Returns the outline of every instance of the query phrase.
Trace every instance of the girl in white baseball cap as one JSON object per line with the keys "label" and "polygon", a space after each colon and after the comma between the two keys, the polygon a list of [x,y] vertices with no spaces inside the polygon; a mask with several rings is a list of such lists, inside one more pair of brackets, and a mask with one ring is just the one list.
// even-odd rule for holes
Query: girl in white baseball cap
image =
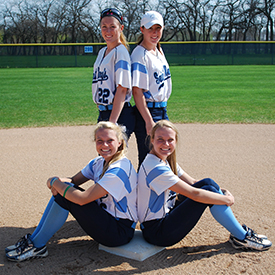
{"label": "girl in white baseball cap", "polygon": [[138,46],[133,51],[131,55],[132,63],[132,90],[135,101],[136,121],[135,129],[134,131],[136,136],[139,156],[139,167],[149,150],[148,142],[146,142],[148,135],[156,122],[163,119],[168,120],[167,109],[166,111],[167,102],[172,91],[172,87],[171,76],[169,66],[159,42],[163,33],[164,23],[162,15],[158,12],[154,11],[148,11],[143,16],[140,23],[140,28],[141,34],[137,42]]}
{"label": "girl in white baseball cap", "polygon": [[160,25],[162,27],[164,26],[163,19],[162,15],[159,13],[155,11],[149,11],[145,13],[141,20],[141,27],[144,26],[147,30],[155,24]]}

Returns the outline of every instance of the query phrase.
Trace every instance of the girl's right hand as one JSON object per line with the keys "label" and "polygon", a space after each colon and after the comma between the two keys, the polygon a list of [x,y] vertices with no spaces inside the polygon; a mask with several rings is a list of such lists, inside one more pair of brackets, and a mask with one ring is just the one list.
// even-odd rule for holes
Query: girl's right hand
{"label": "girl's right hand", "polygon": [[151,121],[146,123],[146,130],[148,137],[151,133],[151,131],[155,124],[153,120]]}
{"label": "girl's right hand", "polygon": [[61,180],[57,177],[52,177],[48,179],[46,183],[47,187],[50,189],[55,189],[53,188],[55,187],[51,186],[51,182],[55,182],[57,180]]}
{"label": "girl's right hand", "polygon": [[226,198],[226,203],[224,203],[228,206],[232,206],[234,203],[234,197],[228,190],[224,189],[222,189],[222,191],[225,197],[226,197],[225,200]]}

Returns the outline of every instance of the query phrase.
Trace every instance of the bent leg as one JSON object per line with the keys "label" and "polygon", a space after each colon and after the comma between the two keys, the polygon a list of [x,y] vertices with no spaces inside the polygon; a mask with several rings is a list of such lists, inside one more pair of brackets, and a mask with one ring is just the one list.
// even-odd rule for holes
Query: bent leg
{"label": "bent leg", "polygon": [[74,217],[85,232],[95,240],[100,243],[107,246],[111,247],[118,246],[128,243],[132,239],[134,234],[134,229],[131,227],[133,223],[128,220],[117,219],[103,209],[94,201],[85,205],[81,206],[67,200],[58,194],[56,197],[56,202],[63,208],[67,209]]}
{"label": "bent leg", "polygon": [[245,238],[247,232],[244,229],[239,223],[236,219],[230,207],[229,207],[225,205],[213,205],[210,209],[212,215],[215,219],[217,221],[224,227],[232,234],[237,238],[241,240]]}
{"label": "bent leg", "polygon": [[145,222],[141,225],[145,227],[142,229],[145,240],[150,243],[161,246],[170,246],[175,244],[185,237],[195,226],[204,212],[208,205],[196,202],[190,199],[187,199],[175,208],[161,220],[154,220]]}
{"label": "bent leg", "polygon": [[30,238],[32,241],[35,247],[39,248],[45,245],[48,241],[53,235],[55,233],[60,229],[65,222],[68,216],[69,211],[66,210],[61,207],[55,202],[55,198],[52,196],[44,212],[39,224],[33,233]]}
{"label": "bent leg", "polygon": [[[215,219],[218,222],[237,238],[241,240],[245,239],[246,232],[236,219],[230,207],[229,207],[225,205],[212,205],[214,206],[210,206],[210,211],[212,215]],[[218,193],[223,194],[219,187],[217,183],[216,183],[211,179],[207,178],[195,184],[196,187],[204,188],[205,190],[205,184],[206,184],[213,187],[214,189],[212,190],[208,189],[208,190],[216,192],[218,191]],[[217,191],[214,190],[216,189]]]}
{"label": "bent leg", "polygon": [[[170,246],[178,242],[186,236],[195,226],[199,220],[206,208],[211,205],[196,202],[188,198],[182,196],[181,200],[163,219],[159,220],[148,221],[143,223],[143,235],[146,240],[150,243],[161,246]],[[220,189],[218,185],[211,179],[204,179],[194,184],[194,187],[199,188],[218,193]]]}

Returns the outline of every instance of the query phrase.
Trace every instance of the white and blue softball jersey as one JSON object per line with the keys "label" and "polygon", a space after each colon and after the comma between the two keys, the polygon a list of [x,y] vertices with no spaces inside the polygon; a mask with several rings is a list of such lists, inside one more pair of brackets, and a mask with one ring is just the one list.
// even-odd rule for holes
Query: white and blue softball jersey
{"label": "white and blue softball jersey", "polygon": [[128,89],[125,100],[125,102],[129,102],[131,98],[132,94],[131,87],[131,61],[130,56],[128,50],[121,44],[114,48],[108,55],[104,57],[107,47],[101,49],[94,64],[92,88],[93,99],[96,104],[105,105],[112,104],[118,85]]}
{"label": "white and blue softball jersey", "polygon": [[175,204],[176,198],[176,193],[168,189],[175,184],[180,180],[179,178],[184,172],[177,163],[177,168],[178,176],[173,173],[168,162],[165,162],[156,156],[152,154],[148,154],[142,164],[139,170],[138,175],[138,218],[140,223],[151,220],[156,219],[160,219],[164,217],[170,210]]}
{"label": "white and blue softball jersey", "polygon": [[172,85],[170,69],[166,59],[164,55],[157,48],[157,55],[153,54],[147,50],[142,46],[138,45],[133,51],[131,55],[131,59],[132,63],[131,67],[132,73],[132,87],[137,87],[145,90],[144,95],[147,102],[164,102],[168,101],[172,91]]}
{"label": "white and blue softball jersey", "polygon": [[101,198],[97,200],[98,205],[102,207],[109,213],[116,218],[128,219],[137,222],[137,175],[135,170],[130,160],[125,157],[115,162],[110,165],[105,173],[101,179],[100,176],[102,174],[104,162],[104,158],[100,156],[90,161],[88,165],[81,170],[82,174],[87,178],[93,180],[97,184],[104,188],[108,193],[106,196]]}

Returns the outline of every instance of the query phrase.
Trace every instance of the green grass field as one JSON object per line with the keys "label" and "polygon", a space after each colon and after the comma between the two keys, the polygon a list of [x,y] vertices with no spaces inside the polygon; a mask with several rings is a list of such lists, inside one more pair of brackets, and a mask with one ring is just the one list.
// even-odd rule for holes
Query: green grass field
{"label": "green grass field", "polygon": [[[252,65],[248,66],[170,66],[173,84],[173,91],[168,103],[168,114],[171,121],[179,123],[275,123],[275,66],[269,65]],[[95,124],[98,113],[96,106],[92,100],[91,86],[92,80],[92,68],[41,68],[27,69],[0,69],[0,128],[53,126],[62,125],[78,125]]]}

